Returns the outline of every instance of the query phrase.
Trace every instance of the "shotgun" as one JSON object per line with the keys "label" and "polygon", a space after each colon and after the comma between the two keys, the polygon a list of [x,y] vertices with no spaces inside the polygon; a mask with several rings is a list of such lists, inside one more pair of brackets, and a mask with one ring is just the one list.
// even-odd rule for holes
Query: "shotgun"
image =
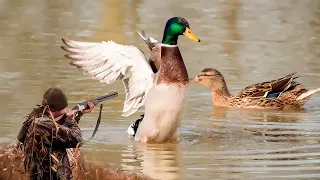
{"label": "shotgun", "polygon": [[107,100],[118,96],[118,92],[114,92],[107,94],[93,99],[83,102],[80,103],[75,106],[72,110],[83,110],[89,108],[88,103],[88,102],[92,102],[95,106],[96,105],[101,102]]}

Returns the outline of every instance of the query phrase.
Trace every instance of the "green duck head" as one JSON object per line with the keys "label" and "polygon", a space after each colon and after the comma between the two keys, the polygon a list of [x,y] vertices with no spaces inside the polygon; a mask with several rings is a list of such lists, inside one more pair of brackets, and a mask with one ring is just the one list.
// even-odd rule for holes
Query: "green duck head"
{"label": "green duck head", "polygon": [[187,38],[196,42],[200,42],[200,40],[190,29],[190,28],[189,24],[187,20],[181,17],[173,17],[167,21],[164,31],[162,42],[162,44],[173,45],[177,45],[178,36],[181,35],[183,35],[187,37]]}

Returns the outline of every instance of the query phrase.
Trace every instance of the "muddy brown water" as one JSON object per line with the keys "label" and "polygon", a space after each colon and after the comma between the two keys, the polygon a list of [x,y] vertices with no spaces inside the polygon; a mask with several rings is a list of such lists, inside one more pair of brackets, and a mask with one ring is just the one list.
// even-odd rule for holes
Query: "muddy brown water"
{"label": "muddy brown water", "polygon": [[[92,80],[68,64],[60,47],[61,37],[65,37],[87,41],[113,40],[119,43],[135,45],[147,52],[147,47],[134,30],[142,30],[161,41],[164,25],[167,19],[173,16],[182,16],[188,20],[193,31],[201,39],[201,43],[195,43],[183,37],[179,37],[179,45],[190,76],[193,76],[206,67],[214,67],[221,71],[224,75],[231,92],[235,93],[250,84],[279,77],[297,71],[301,77],[299,79],[308,89],[320,86],[320,0],[271,0],[267,1],[251,0],[200,1],[164,0],[160,1],[144,0],[67,1],[19,0],[0,0],[0,96],[1,102],[0,143],[4,145],[15,139],[23,118],[41,99],[43,92],[50,86],[59,86],[67,93],[70,103],[70,107],[81,101],[115,90],[119,90],[120,96],[104,103],[103,118],[99,130],[94,139],[82,147],[88,161],[133,172],[143,173],[157,179],[320,179],[320,93],[314,95],[302,111],[287,112],[264,110],[249,110],[229,108],[212,108],[208,89],[198,85],[190,85],[189,100],[181,125],[181,140],[179,144],[145,145],[135,142],[127,136],[126,130],[130,123],[139,117],[143,109],[131,117],[125,118],[120,116],[123,105],[124,92],[121,82],[112,85],[108,85]],[[80,124],[85,137],[89,137],[93,130],[98,112],[98,107],[94,112],[83,117]]]}

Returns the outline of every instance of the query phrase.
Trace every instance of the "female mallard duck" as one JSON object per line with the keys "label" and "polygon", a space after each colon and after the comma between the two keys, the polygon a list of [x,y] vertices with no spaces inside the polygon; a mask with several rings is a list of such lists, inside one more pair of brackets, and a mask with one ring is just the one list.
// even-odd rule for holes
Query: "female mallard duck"
{"label": "female mallard duck", "polygon": [[227,107],[250,108],[255,108],[284,109],[293,109],[300,108],[310,99],[311,95],[320,90],[320,88],[309,90],[305,89],[303,85],[293,80],[299,77],[293,76],[297,73],[292,73],[288,75],[275,80],[254,84],[247,87],[237,94],[235,95],[231,95],[227,87],[226,83],[222,74],[218,70],[211,68],[206,68],[199,73],[196,77],[192,79],[193,82],[202,84],[210,88],[212,92],[212,105],[220,107]]}
{"label": "female mallard duck", "polygon": [[[121,45],[111,41],[98,43],[88,42],[81,42],[64,39],[62,40],[66,46],[61,47],[69,53],[65,56],[71,60],[71,65],[81,68],[85,73],[91,75],[92,77],[108,84],[114,83],[115,81],[122,80],[124,84],[126,96],[124,101],[123,116],[128,116],[136,112],[141,106],[145,105],[145,113],[134,136],[136,141],[151,143],[157,143],[168,142],[177,140],[178,136],[179,126],[186,98],[186,92],[189,79],[188,74],[177,44],[179,34],[183,35],[192,40],[197,42],[201,42],[191,31],[188,22],[183,18],[179,17],[175,17],[168,20],[165,27],[163,36],[162,43],[152,42],[148,44],[151,49],[151,59],[156,69],[152,70],[151,66],[141,50],[134,46]],[[153,39],[142,36],[146,42]]]}

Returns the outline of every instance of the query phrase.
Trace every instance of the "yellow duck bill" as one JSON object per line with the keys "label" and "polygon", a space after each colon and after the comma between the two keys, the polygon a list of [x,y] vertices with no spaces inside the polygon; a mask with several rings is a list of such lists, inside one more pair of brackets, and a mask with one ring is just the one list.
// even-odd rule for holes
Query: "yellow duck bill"
{"label": "yellow duck bill", "polygon": [[200,39],[188,28],[186,28],[185,32],[182,34],[185,36],[189,39],[195,41],[196,42],[200,42]]}

